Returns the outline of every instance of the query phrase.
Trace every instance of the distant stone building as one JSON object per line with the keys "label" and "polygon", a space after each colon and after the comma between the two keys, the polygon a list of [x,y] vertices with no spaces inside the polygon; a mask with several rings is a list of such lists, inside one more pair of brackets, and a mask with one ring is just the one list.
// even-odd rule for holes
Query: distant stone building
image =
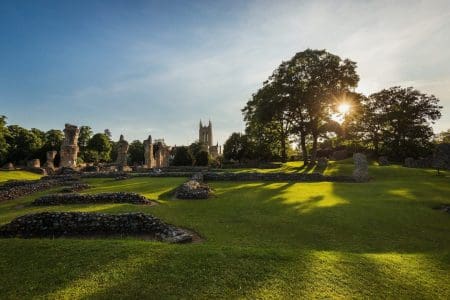
{"label": "distant stone building", "polygon": [[171,154],[171,148],[165,144],[164,139],[155,140],[153,143],[151,135],[149,135],[148,139],[144,141],[144,167],[149,168],[161,168],[168,167],[170,162]]}
{"label": "distant stone building", "polygon": [[207,126],[203,126],[203,125],[200,119],[199,128],[199,142],[205,146],[205,150],[209,152],[210,155],[214,158],[218,157],[219,156],[221,152],[221,148],[218,144],[214,145],[213,144],[213,136],[212,125],[211,121],[209,121]]}

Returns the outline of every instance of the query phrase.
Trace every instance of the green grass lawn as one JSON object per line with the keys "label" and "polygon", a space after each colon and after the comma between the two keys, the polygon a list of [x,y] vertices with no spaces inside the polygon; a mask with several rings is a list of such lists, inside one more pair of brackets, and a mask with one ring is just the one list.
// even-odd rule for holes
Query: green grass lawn
{"label": "green grass lawn", "polygon": [[[77,205],[54,207],[32,207],[28,205],[37,195],[0,203],[0,224],[7,223],[15,217],[27,213],[49,210],[93,211],[110,213],[140,211],[155,215],[170,223],[197,231],[206,240],[201,243],[174,245],[131,238],[117,239],[0,239],[0,274],[4,274],[0,281],[0,298],[233,298],[409,298],[450,299],[450,215],[431,208],[442,203],[450,203],[450,177],[448,173],[438,177],[433,170],[406,169],[399,166],[380,167],[371,165],[372,182],[359,184],[341,183],[326,183],[214,182],[215,198],[195,201],[173,200],[171,190],[183,182],[184,178],[138,178],[122,181],[107,179],[87,179],[93,188],[85,192],[130,191],[139,192],[161,204],[151,207],[125,204]],[[350,164],[332,162],[325,174],[349,174],[353,168]],[[300,168],[299,164],[289,164],[282,167],[286,170]]]}
{"label": "green grass lawn", "polygon": [[9,180],[33,180],[41,178],[41,175],[40,175],[26,171],[0,171],[0,184],[1,184]]}

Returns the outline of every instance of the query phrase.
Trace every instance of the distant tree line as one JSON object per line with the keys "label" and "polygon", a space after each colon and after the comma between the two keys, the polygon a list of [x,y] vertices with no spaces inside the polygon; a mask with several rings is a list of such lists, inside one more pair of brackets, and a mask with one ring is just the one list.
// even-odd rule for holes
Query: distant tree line
{"label": "distant tree line", "polygon": [[[45,132],[35,128],[27,129],[17,125],[7,125],[7,120],[6,116],[0,116],[0,164],[7,162],[11,162],[15,164],[25,165],[28,160],[37,158],[45,163],[47,151],[55,150],[59,151],[64,138],[63,131],[56,129],[52,129]],[[112,162],[117,156],[115,149],[115,143],[111,138],[110,130],[106,130],[102,133],[98,133],[94,134],[90,126],[81,126],[79,135],[78,144],[80,151],[78,155],[80,162]],[[56,164],[59,160],[59,153],[56,158]]]}
{"label": "distant tree line", "polygon": [[[431,125],[441,117],[439,101],[435,96],[425,94],[411,87],[392,87],[367,96],[355,92],[359,79],[356,69],[356,63],[325,51],[308,49],[298,53],[291,59],[282,63],[254,94],[242,110],[246,124],[245,133],[233,133],[224,145],[224,158],[228,160],[258,160],[262,161],[277,160],[286,161],[293,152],[291,145],[297,145],[299,155],[305,163],[314,162],[324,149],[347,149],[370,152],[377,156],[385,155],[394,161],[401,161],[407,157],[418,157],[430,154],[433,146],[433,133]],[[342,110],[343,104],[350,108],[348,112]]]}

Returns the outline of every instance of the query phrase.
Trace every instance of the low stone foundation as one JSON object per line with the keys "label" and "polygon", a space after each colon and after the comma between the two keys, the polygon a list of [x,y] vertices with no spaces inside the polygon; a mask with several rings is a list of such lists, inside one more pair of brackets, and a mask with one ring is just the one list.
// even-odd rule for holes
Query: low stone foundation
{"label": "low stone foundation", "polygon": [[57,180],[34,180],[32,181],[11,181],[4,184],[0,186],[0,201],[16,199],[16,198],[27,195],[37,192],[45,190],[63,184]]}
{"label": "low stone foundation", "polygon": [[76,204],[87,204],[110,203],[122,203],[139,204],[150,205],[154,203],[145,197],[136,193],[124,192],[118,192],[116,193],[83,194],[72,193],[66,194],[52,194],[41,197],[35,200],[32,204],[38,206],[53,205]]}
{"label": "low stone foundation", "polygon": [[65,187],[64,187],[59,191],[62,193],[72,193],[76,192],[90,188],[90,185],[85,183],[77,182],[69,186]]}
{"label": "low stone foundation", "polygon": [[155,217],[141,213],[108,214],[100,213],[67,212],[44,212],[42,213],[30,214],[16,218],[10,223],[0,227],[0,237],[8,238],[19,237],[24,238],[47,237],[80,236],[126,235],[148,235],[154,239],[172,243],[186,243],[192,241],[193,236],[186,231],[165,223],[159,219]]}

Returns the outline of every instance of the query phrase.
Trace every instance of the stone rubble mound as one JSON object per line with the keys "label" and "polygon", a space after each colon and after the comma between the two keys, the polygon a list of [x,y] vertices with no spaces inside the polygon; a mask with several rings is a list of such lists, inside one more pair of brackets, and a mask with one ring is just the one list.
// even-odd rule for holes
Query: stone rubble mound
{"label": "stone rubble mound", "polygon": [[203,183],[203,173],[197,173],[192,176],[190,180],[184,183],[179,187],[177,189],[175,194],[176,198],[181,199],[208,199],[211,193],[211,188],[207,184]]}
{"label": "stone rubble mound", "polygon": [[76,204],[86,204],[109,203],[121,203],[142,204],[146,204],[148,205],[154,203],[145,197],[141,195],[136,193],[126,192],[118,192],[114,193],[85,194],[71,193],[62,193],[46,195],[39,198],[35,200],[32,204],[38,206],[53,205]]}
{"label": "stone rubble mound", "polygon": [[168,224],[153,216],[141,213],[106,214],[102,213],[70,212],[41,212],[43,213],[30,214],[19,217],[4,226],[0,227],[0,237],[8,238],[19,237],[24,238],[47,237],[82,236],[123,235],[148,235],[157,240],[173,243],[186,243],[192,241],[193,236],[186,231]]}

